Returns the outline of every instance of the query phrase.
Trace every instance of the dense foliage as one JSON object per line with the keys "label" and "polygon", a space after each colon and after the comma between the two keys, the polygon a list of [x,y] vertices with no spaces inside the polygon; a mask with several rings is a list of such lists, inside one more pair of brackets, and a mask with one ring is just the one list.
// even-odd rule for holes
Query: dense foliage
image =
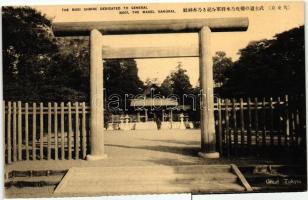
{"label": "dense foliage", "polygon": [[53,57],[59,52],[55,40],[52,36],[50,29],[51,22],[38,12],[28,7],[17,8],[9,7],[2,7],[3,39],[3,69],[4,95],[5,99],[16,100],[24,99],[25,100],[34,100],[39,99],[39,95],[44,88],[47,78],[48,70],[53,66]]}
{"label": "dense foliage", "polygon": [[276,96],[288,94],[296,94],[305,92],[305,59],[304,32],[304,25],[276,35],[272,40],[263,40],[251,42],[246,48],[240,50],[240,56],[239,60],[235,62],[231,72],[226,74],[228,80],[221,89],[221,93],[225,96]]}

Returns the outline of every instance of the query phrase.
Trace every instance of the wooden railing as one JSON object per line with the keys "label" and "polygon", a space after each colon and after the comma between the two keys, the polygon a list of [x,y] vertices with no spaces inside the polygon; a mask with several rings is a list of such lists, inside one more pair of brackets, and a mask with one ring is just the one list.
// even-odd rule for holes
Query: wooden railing
{"label": "wooden railing", "polygon": [[[259,154],[261,150],[270,151],[267,147],[273,148],[277,147],[278,151],[283,149],[290,148],[294,149],[296,148],[305,147],[306,137],[306,124],[305,97],[303,96],[289,97],[288,96],[273,98],[264,98],[260,99],[256,98],[225,99],[216,99],[215,106],[215,120],[217,141],[217,145],[219,152],[225,155],[246,153],[250,151],[248,150],[255,149]],[[249,153],[252,154],[253,150]]]}
{"label": "wooden railing", "polygon": [[51,159],[75,159],[84,158],[87,153],[88,133],[87,129],[88,125],[88,117],[89,109],[84,102],[82,103],[77,102],[75,103],[48,103],[44,105],[43,103],[33,103],[11,102],[9,101],[4,103],[5,107],[4,121],[5,143],[5,159],[6,163],[9,163],[22,160]]}

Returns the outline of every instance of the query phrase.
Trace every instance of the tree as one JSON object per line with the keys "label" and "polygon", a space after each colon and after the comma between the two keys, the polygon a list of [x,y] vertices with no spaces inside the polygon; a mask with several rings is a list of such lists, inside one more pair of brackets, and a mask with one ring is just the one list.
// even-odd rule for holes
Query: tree
{"label": "tree", "polygon": [[172,83],[173,83],[170,76],[168,75],[164,80],[161,85],[160,87],[161,93],[162,95],[166,97],[172,94],[173,94],[173,92]]}
{"label": "tree", "polygon": [[218,87],[222,86],[227,80],[226,73],[228,73],[228,71],[230,71],[233,65],[232,59],[231,57],[227,57],[225,52],[221,51],[217,51],[219,52],[216,52],[214,57],[213,58],[213,72],[214,78],[213,76],[214,81]]}
{"label": "tree", "polygon": [[51,21],[39,12],[29,7],[3,7],[2,13],[3,25],[3,71],[4,99],[9,100],[36,101],[87,101],[89,98],[89,56],[88,47],[89,41],[85,38],[55,38],[52,33],[51,26]]}
{"label": "tree", "polygon": [[[110,59],[105,61],[103,65],[104,71],[104,88],[106,89],[105,94],[107,95],[107,99],[112,95],[116,95],[120,97],[120,108],[124,108],[124,104],[129,105],[129,98],[132,98],[132,95],[142,94],[144,89],[143,82],[139,79],[138,74],[138,70],[136,62],[134,59]],[[126,99],[127,101],[125,102],[125,95],[129,95]]]}
{"label": "tree", "polygon": [[305,65],[304,60],[305,56],[304,51],[304,25],[276,35],[273,39],[250,42],[246,48],[240,50],[240,56],[239,60],[235,62],[230,74],[228,74],[229,79],[222,88],[223,95],[232,96],[276,96],[288,94],[297,94],[305,92]]}
{"label": "tree", "polygon": [[2,11],[3,31],[3,72],[4,94],[4,99],[17,100],[32,100],[39,99],[39,95],[40,85],[45,83],[46,74],[48,69],[52,63],[52,55],[58,51],[55,40],[52,36],[50,28],[51,24],[51,21],[37,11],[29,7],[3,7]]}
{"label": "tree", "polygon": [[190,83],[189,77],[187,74],[187,70],[183,69],[182,67],[182,63],[178,63],[178,64],[175,71],[170,74],[170,81],[173,94],[179,96],[179,102],[183,102],[185,96],[183,95],[191,94],[192,90],[192,86]]}
{"label": "tree", "polygon": [[80,38],[60,38],[56,41],[60,52],[53,56],[53,65],[48,70],[47,76],[48,82],[43,87],[47,86],[47,87],[51,86],[51,90],[49,92],[45,91],[40,93],[45,93],[46,96],[50,96],[50,100],[56,99],[52,96],[57,96],[56,100],[67,101],[89,101],[89,92],[90,88],[89,81],[90,81],[89,68],[90,64],[89,59],[89,39],[84,37]]}
{"label": "tree", "polygon": [[[182,63],[180,61],[176,67],[176,70],[172,72],[165,78],[160,87],[161,94],[166,97],[171,97],[172,95],[172,98],[177,97],[178,99],[177,98],[179,105],[181,105],[190,106],[190,110],[187,111],[189,117],[192,121],[196,122],[200,120],[200,113],[199,104],[200,106],[199,95],[200,91],[199,87],[193,88],[190,82],[189,77],[187,74],[187,70],[183,69]],[[195,127],[199,127],[199,123],[195,123]]]}
{"label": "tree", "polygon": [[103,66],[104,68],[104,75],[105,87],[107,91],[107,94],[133,94],[133,95],[137,94],[141,94],[143,90],[143,82],[139,79],[138,74],[138,70],[136,62],[134,59],[111,59],[105,61]]}

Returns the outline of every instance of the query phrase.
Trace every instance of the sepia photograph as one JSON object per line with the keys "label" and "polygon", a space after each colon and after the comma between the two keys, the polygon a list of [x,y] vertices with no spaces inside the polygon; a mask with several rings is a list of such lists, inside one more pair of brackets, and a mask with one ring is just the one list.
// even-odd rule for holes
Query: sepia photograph
{"label": "sepia photograph", "polygon": [[2,150],[4,198],[94,197],[128,195],[171,194],[211,195],[218,194],[286,193],[307,192],[306,101],[304,11],[305,1],[227,1],[222,2],[123,3],[79,4],[3,5],[1,9],[2,33],[2,116],[1,120],[3,144]]}

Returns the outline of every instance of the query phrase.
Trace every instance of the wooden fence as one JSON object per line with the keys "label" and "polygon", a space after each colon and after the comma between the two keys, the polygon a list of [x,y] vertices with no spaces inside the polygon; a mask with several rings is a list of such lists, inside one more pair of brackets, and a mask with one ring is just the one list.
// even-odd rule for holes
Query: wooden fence
{"label": "wooden fence", "polygon": [[260,99],[256,98],[238,99],[216,99],[215,108],[215,119],[217,142],[217,146],[221,154],[230,156],[230,154],[241,154],[246,153],[250,154],[257,153],[255,154],[261,153],[262,150],[267,152],[275,150],[280,151],[284,149],[291,149],[306,148],[306,123],[305,98],[302,94],[301,96],[288,97],[288,96],[274,98],[264,98]]}
{"label": "wooden fence", "polygon": [[5,103],[4,125],[5,139],[5,157],[6,163],[9,163],[22,160],[51,159],[57,160],[60,159],[73,159],[85,158],[87,153],[88,137],[88,133],[87,129],[88,125],[88,119],[89,109],[84,102],[82,103],[77,102],[75,103],[68,102],[67,104],[61,103],[48,103],[47,106],[42,103],[35,103],[9,102],[11,101]]}
{"label": "wooden fence", "polygon": [[[89,130],[89,107],[84,102],[66,103],[34,103],[10,102],[4,102],[5,111],[4,116],[5,162],[9,163],[22,160],[67,159],[83,159],[88,152]],[[217,142],[217,148],[222,155],[226,155],[237,154],[243,152],[247,152],[254,153],[247,150],[257,147],[269,151],[264,147],[279,147],[288,148],[305,147],[306,135],[306,131],[305,100],[304,96],[294,97],[289,98],[286,96],[282,98],[255,99],[215,99],[215,119]]]}

